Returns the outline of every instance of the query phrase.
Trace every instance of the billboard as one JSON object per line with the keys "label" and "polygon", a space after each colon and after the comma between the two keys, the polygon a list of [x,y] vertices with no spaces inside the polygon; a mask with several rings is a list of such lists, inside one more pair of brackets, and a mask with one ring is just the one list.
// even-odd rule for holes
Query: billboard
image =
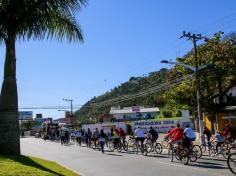
{"label": "billboard", "polygon": [[33,118],[33,111],[19,111],[19,120],[32,120]]}

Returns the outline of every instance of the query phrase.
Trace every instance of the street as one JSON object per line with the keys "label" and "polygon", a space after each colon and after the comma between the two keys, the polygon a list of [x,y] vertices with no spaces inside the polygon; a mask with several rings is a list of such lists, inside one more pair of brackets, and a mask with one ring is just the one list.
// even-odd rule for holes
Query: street
{"label": "street", "polygon": [[73,144],[65,146],[63,146],[59,143],[48,141],[43,141],[42,139],[30,138],[21,138],[21,154],[26,155],[34,156],[49,160],[54,161],[71,169],[83,175],[88,176],[118,176],[122,175],[137,176],[152,176],[150,175],[181,176],[186,175],[197,176],[202,175],[200,176],[232,175],[228,169],[225,159],[221,157],[213,158],[209,158],[208,156],[204,156],[195,163],[190,163],[186,166],[182,164],[178,161],[170,162],[167,156],[167,151],[164,149],[163,154],[159,155],[154,155],[142,156],[141,154],[125,153],[111,152],[105,151],[105,154],[103,154],[99,151],[87,148],[88,147],[80,147]]}

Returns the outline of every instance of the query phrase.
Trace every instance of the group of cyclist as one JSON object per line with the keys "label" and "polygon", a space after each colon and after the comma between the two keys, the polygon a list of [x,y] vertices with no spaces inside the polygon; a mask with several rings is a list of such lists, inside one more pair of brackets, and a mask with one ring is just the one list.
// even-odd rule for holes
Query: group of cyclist
{"label": "group of cyclist", "polygon": [[[95,148],[97,148],[99,144],[102,152],[103,154],[104,152],[104,147],[107,142],[112,140],[114,144],[114,148],[116,148],[119,142],[125,142],[127,133],[126,135],[125,131],[121,128],[118,128],[112,127],[108,133],[105,133],[103,129],[99,131],[97,127],[93,133],[92,133],[90,129],[88,127],[87,131],[81,130],[80,131],[75,133],[75,137],[80,146],[83,139],[88,147],[91,147],[91,143],[95,144]],[[188,150],[191,148],[192,142],[196,140],[196,136],[194,132],[190,126],[186,125],[184,129],[180,127],[180,124],[177,124],[176,127],[170,130],[165,137],[164,140],[168,140],[168,144],[172,147],[176,143],[180,148],[184,148]],[[134,138],[136,143],[140,141],[141,145],[142,150],[144,147],[144,143],[145,139],[146,139],[150,140],[152,144],[153,143],[157,141],[159,135],[158,134],[157,130],[156,130],[151,126],[148,131],[145,130],[140,127],[138,127],[134,130],[130,136]],[[223,133],[220,133],[218,130],[215,135],[212,137],[210,130],[209,130],[205,127],[204,126],[203,134],[207,136],[208,143],[214,139],[217,143],[216,148],[218,153],[218,147],[219,147],[223,144],[225,139],[230,140],[228,139],[232,140],[232,130],[228,124],[227,124]]]}

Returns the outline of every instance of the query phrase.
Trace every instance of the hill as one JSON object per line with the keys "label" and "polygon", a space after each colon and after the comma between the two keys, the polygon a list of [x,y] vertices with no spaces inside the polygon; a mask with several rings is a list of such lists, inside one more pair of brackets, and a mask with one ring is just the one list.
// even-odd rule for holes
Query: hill
{"label": "hill", "polygon": [[97,116],[104,114],[109,113],[111,106],[119,106],[123,107],[128,106],[139,105],[148,107],[152,107],[156,106],[161,107],[165,105],[164,99],[162,96],[163,90],[164,92],[164,87],[160,88],[160,85],[165,82],[172,77],[178,74],[172,70],[169,70],[164,68],[158,71],[149,73],[148,76],[140,77],[132,77],[126,82],[114,88],[110,91],[104,94],[94,98],[90,100],[85,104],[75,113],[79,121],[85,121],[91,118],[93,119]]}

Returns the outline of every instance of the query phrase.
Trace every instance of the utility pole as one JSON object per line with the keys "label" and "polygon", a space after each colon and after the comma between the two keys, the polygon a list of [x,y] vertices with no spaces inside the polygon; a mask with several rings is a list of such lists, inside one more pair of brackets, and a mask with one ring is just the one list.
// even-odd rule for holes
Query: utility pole
{"label": "utility pole", "polygon": [[201,34],[193,34],[189,32],[187,34],[184,30],[183,32],[183,36],[182,34],[181,38],[185,37],[189,40],[192,40],[194,47],[194,59],[196,71],[195,73],[196,85],[197,102],[197,115],[199,122],[199,130],[200,136],[202,135],[201,120],[201,113],[200,96],[200,82],[198,73],[199,69],[197,53],[197,47],[196,42],[199,40],[206,39],[206,37],[202,37]]}
{"label": "utility pole", "polygon": [[70,103],[71,111],[70,110],[70,115],[72,119],[72,123],[74,127],[75,125],[75,118],[73,112],[73,100],[71,99],[67,99],[63,98],[63,101],[66,101]]}
{"label": "utility pole", "polygon": [[70,113],[72,116],[73,112],[73,100],[71,99],[67,99],[63,98],[63,101],[66,101],[70,103],[71,110]]}

